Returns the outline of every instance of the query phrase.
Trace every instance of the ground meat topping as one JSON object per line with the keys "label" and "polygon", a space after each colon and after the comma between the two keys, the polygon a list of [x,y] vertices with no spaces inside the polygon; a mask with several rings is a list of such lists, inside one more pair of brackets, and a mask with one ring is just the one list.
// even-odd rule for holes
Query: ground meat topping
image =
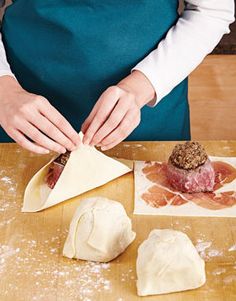
{"label": "ground meat topping", "polygon": [[171,163],[175,166],[186,170],[195,169],[199,166],[204,164],[208,158],[207,154],[204,148],[198,142],[190,141],[192,142],[187,142],[183,144],[178,144],[175,146],[169,159]]}

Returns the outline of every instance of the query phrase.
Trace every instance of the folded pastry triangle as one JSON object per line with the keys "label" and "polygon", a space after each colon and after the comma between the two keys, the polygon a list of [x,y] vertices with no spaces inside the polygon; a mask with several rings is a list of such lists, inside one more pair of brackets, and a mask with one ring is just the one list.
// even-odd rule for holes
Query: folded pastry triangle
{"label": "folded pastry triangle", "polygon": [[109,157],[99,151],[95,148],[90,146],[81,144],[75,151],[71,152],[70,156],[60,176],[53,189],[50,189],[47,185],[45,179],[48,173],[51,164],[55,158],[53,159],[38,171],[33,177],[28,184],[25,191],[22,212],[34,212],[42,210],[57,204],[61,202],[103,185],[131,171],[130,165],[130,161],[122,160],[117,160]]}

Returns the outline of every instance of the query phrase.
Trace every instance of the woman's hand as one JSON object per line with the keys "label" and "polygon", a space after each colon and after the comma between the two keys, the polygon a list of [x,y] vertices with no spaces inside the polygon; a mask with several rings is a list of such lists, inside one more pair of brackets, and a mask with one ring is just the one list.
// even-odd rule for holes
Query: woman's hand
{"label": "woman's hand", "polygon": [[7,134],[20,145],[25,148],[36,153],[44,154],[49,153],[50,150],[60,153],[64,153],[67,149],[73,151],[80,142],[79,136],[66,119],[42,96],[41,96],[26,92],[12,76],[2,76],[0,79],[0,104],[1,108],[0,113],[0,124]]}
{"label": "woman's hand", "polygon": [[105,150],[111,148],[117,144],[129,135],[135,128],[139,124],[140,120],[140,107],[136,104],[135,96],[131,93],[117,86],[111,86],[103,93],[97,102],[93,109],[91,113],[83,125],[82,130],[85,134],[83,142],[86,144],[102,146],[102,150]]}
{"label": "woman's hand", "polygon": [[101,146],[102,151],[112,148],[123,140],[137,127],[140,122],[141,108],[155,97],[155,90],[144,74],[138,71],[135,71],[124,79],[116,86],[111,86],[101,95],[90,114],[82,126],[82,130],[84,134],[83,142],[86,144]]}

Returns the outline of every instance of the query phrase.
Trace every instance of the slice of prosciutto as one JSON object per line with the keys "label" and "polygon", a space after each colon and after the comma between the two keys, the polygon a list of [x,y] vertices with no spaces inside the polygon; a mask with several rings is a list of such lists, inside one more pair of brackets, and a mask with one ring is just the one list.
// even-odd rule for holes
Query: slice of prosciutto
{"label": "slice of prosciutto", "polygon": [[217,193],[217,189],[218,189],[226,184],[230,183],[236,179],[236,169],[230,164],[220,161],[216,161],[210,162],[214,169],[215,179],[215,184],[213,188],[213,192],[184,193],[172,187],[167,178],[167,171],[168,163],[154,162],[146,161],[142,169],[142,173],[153,185],[146,188],[140,197],[149,205],[156,208],[164,207],[168,205],[175,206],[181,206],[189,202],[195,203],[197,206],[212,210],[218,210],[231,207],[236,205],[236,191],[228,191]]}
{"label": "slice of prosciutto", "polygon": [[167,178],[171,186],[178,191],[188,193],[209,192],[213,191],[215,183],[215,172],[211,162],[208,158],[205,163],[201,165],[194,169],[184,170],[186,169],[179,168],[175,166],[169,161],[167,165]]}
{"label": "slice of prosciutto", "polygon": [[55,186],[70,156],[70,152],[67,151],[65,154],[62,154],[53,161],[50,166],[47,174],[45,180],[49,188],[53,189]]}

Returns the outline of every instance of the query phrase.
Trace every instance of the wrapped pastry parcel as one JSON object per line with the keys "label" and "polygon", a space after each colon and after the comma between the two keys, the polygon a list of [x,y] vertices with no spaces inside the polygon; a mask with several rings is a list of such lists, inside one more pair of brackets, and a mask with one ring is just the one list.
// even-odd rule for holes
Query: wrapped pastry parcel
{"label": "wrapped pastry parcel", "polygon": [[121,254],[132,242],[135,238],[136,234],[132,230],[132,226],[130,218],[128,217],[124,208],[121,203],[113,200],[102,197],[95,197],[82,200],[80,204],[75,212],[71,222],[69,231],[63,250],[63,255],[69,258],[74,258],[91,261],[102,262],[109,262]]}
{"label": "wrapped pastry parcel", "polygon": [[63,157],[54,158],[37,172],[30,181],[27,186],[25,192],[22,212],[36,212],[52,206],[90,190],[103,185],[112,180],[131,171],[129,165],[130,161],[122,160],[118,161],[107,156],[90,146],[82,144],[78,149]]}

